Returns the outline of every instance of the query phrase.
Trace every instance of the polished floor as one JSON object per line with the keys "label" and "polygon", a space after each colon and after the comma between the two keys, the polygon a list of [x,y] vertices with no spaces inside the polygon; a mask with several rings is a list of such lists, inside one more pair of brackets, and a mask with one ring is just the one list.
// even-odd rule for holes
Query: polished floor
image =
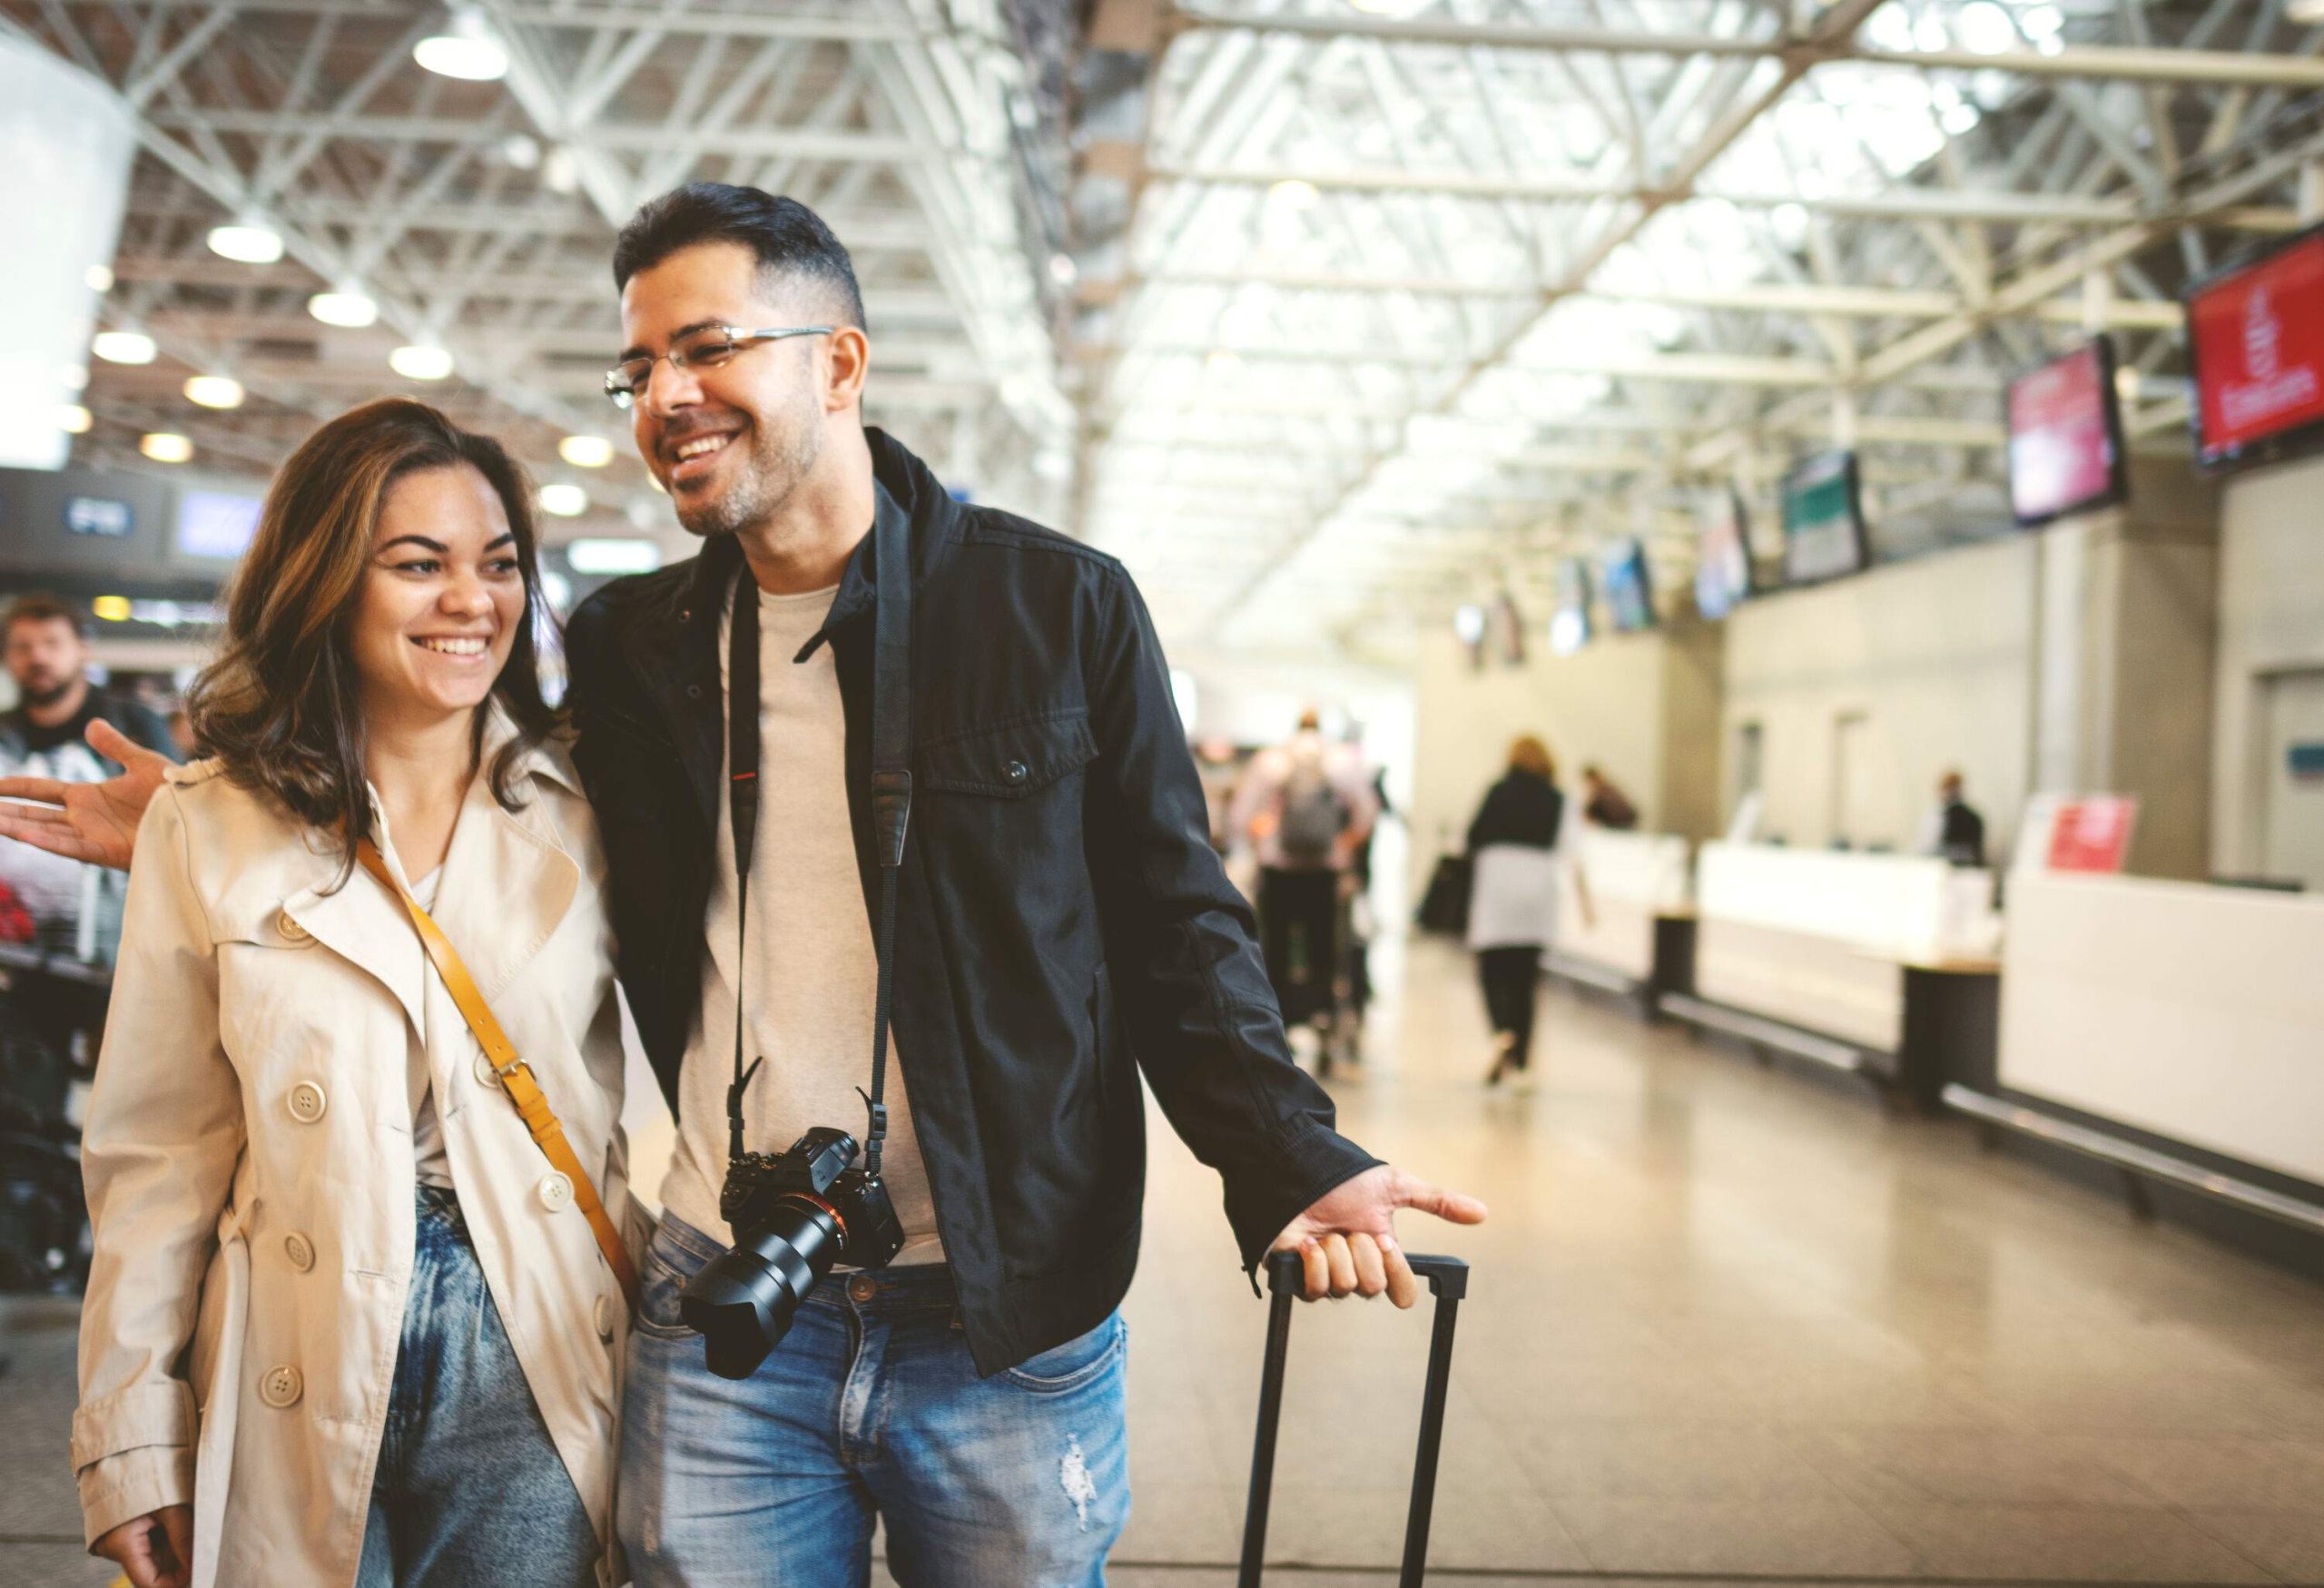
{"label": "polished floor", "polygon": [[[1346,1129],[1384,1158],[1488,1198],[1493,1218],[1480,1230],[1404,1229],[1409,1247],[1455,1250],[1476,1265],[1462,1316],[1432,1556],[1441,1580],[1477,1583],[2324,1583],[2324,1289],[2176,1228],[2136,1225],[2115,1201],[1979,1149],[1964,1128],[1886,1115],[1866,1097],[1636,1022],[1601,1001],[1550,989],[1531,1089],[1486,1094],[1482,1021],[1464,955],[1428,942],[1390,959],[1365,1069],[1334,1084]],[[1108,1581],[1138,1588],[1206,1588],[1233,1581],[1265,1312],[1236,1270],[1214,1182],[1157,1120],[1145,1257],[1130,1305],[1134,1517]],[[1295,1327],[1268,1580],[1349,1585],[1393,1580],[1426,1340],[1426,1317],[1353,1302],[1303,1309]],[[108,1582],[81,1553],[64,1452],[70,1402],[70,1315],[18,1315],[0,1392],[0,1584]]]}

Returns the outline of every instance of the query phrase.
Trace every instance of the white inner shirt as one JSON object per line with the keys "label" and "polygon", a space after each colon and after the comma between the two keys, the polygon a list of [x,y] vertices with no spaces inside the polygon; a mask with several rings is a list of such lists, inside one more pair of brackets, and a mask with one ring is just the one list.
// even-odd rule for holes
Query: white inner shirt
{"label": "white inner shirt", "polygon": [[[445,1145],[440,1119],[433,1096],[430,1060],[424,1042],[415,1047],[409,1067],[409,1088],[411,1099],[416,1179],[419,1184],[448,1189],[454,1187]],[[409,892],[423,911],[432,913],[440,887],[443,870],[441,866],[411,884]]]}
{"label": "white inner shirt", "polygon": [[[822,627],[837,587],[798,596],[759,594],[761,765],[757,828],[750,881],[743,1064],[764,1058],[744,1097],[745,1149],[780,1153],[814,1125],[843,1129],[862,1145],[868,1121],[858,1087],[869,1090],[878,963],[859,872],[844,778],[845,724],[832,646],[825,643],[803,664],[793,658]],[[728,1160],[727,1090],[733,1076],[737,940],[736,880],[730,806],[721,794],[699,1018],[681,1066],[678,1143],[662,1196],[668,1211],[722,1242],[731,1237],[717,1203]],[[884,1091],[890,1122],[881,1170],[906,1238],[897,1264],[942,1262],[933,1206],[892,1036]],[[730,592],[717,639],[724,696],[732,611]]]}

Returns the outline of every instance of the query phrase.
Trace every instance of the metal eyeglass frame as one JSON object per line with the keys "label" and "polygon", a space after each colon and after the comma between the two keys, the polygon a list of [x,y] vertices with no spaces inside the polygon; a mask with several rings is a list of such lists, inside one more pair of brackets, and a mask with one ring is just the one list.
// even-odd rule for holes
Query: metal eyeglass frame
{"label": "metal eyeglass frame", "polygon": [[[677,370],[688,368],[691,360],[682,347],[674,347],[665,353],[624,362],[607,372],[603,382],[606,397],[619,409],[628,410],[649,380],[654,364],[665,360]],[[839,329],[832,326],[815,326],[749,329],[732,325],[708,326],[693,334],[696,339],[714,331],[724,334],[724,341],[714,345],[723,350],[716,360],[703,366],[714,369],[746,347],[805,335],[829,334]],[[625,377],[626,370],[642,364],[644,371],[633,380]]]}

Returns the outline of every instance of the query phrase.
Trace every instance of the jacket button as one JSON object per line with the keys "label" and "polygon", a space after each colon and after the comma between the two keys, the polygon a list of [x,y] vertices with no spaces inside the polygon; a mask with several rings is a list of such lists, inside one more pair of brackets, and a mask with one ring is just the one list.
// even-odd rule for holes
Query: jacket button
{"label": "jacket button", "polygon": [[265,1405],[275,1409],[285,1409],[299,1402],[303,1391],[302,1375],[295,1366],[282,1365],[268,1369],[260,1381],[260,1396]]}
{"label": "jacket button", "polygon": [[285,910],[278,915],[277,928],[284,938],[293,942],[303,943],[310,940],[311,934],[307,928]]}
{"label": "jacket button", "polygon": [[614,1313],[609,1298],[601,1293],[596,1299],[593,1311],[595,1326],[602,1340],[611,1340],[614,1334]]}
{"label": "jacket button", "polygon": [[560,1212],[571,1204],[573,1198],[573,1186],[571,1180],[561,1172],[553,1171],[539,1181],[537,1188],[537,1194],[543,1208],[552,1214]]}
{"label": "jacket button", "polygon": [[313,1124],[324,1117],[328,1105],[327,1093],[318,1082],[301,1080],[291,1088],[287,1100],[288,1111],[296,1121],[304,1124]]}
{"label": "jacket button", "polygon": [[682,609],[678,615],[681,624],[690,623],[693,615],[691,609]]}
{"label": "jacket button", "polygon": [[475,1077],[479,1083],[491,1088],[498,1088],[501,1084],[499,1074],[489,1056],[480,1051],[477,1055],[474,1064]]}
{"label": "jacket button", "polygon": [[859,1303],[868,1302],[876,1296],[878,1288],[877,1281],[866,1275],[858,1275],[849,1281],[848,1293],[851,1299]]}
{"label": "jacket button", "polygon": [[695,700],[702,699],[703,690],[701,685],[694,684],[686,686],[685,694],[689,699]]}
{"label": "jacket button", "polygon": [[311,1240],[302,1233],[293,1232],[285,1237],[284,1248],[289,1260],[295,1268],[303,1273],[310,1270],[316,1258]]}
{"label": "jacket button", "polygon": [[1026,782],[1029,774],[1029,767],[1022,761],[1011,760],[1004,766],[1004,774],[1006,781],[1012,784],[1019,784]]}

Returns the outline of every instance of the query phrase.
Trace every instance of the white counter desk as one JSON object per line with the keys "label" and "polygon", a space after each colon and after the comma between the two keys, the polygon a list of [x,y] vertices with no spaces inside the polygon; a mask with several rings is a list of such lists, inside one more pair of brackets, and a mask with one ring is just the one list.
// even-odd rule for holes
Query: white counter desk
{"label": "white counter desk", "polygon": [[1961,1049],[1991,1044],[1994,934],[1991,874],[1926,857],[1789,849],[1782,846],[1711,843],[1701,846],[1697,861],[1693,995],[1665,996],[1665,1010],[1760,1043],[1844,1069],[1867,1070],[1899,1083],[1918,1100],[1934,1106],[1945,1078],[1965,1062]]}
{"label": "white counter desk", "polygon": [[[1584,825],[1571,843],[1569,863],[1561,871],[1557,937],[1543,956],[1546,968],[1571,979],[1649,1001],[1662,991],[1686,988],[1691,964],[1689,843],[1678,836],[1611,831]],[[1584,911],[1580,890],[1586,884],[1591,909]]]}
{"label": "white counter desk", "polygon": [[[2324,1228],[2324,900],[2147,879],[2030,873],[2012,877],[1996,1090],[2005,1099],[2036,1105],[2082,1129],[2085,1140],[2065,1142],[2139,1171],[2241,1201],[2255,1210]],[[2133,1161],[2087,1139],[2116,1126],[2122,1141],[2144,1150],[2147,1161]],[[2156,1153],[2178,1157],[2192,1179],[2152,1160]],[[2222,1182],[2241,1176],[2255,1198]]]}

